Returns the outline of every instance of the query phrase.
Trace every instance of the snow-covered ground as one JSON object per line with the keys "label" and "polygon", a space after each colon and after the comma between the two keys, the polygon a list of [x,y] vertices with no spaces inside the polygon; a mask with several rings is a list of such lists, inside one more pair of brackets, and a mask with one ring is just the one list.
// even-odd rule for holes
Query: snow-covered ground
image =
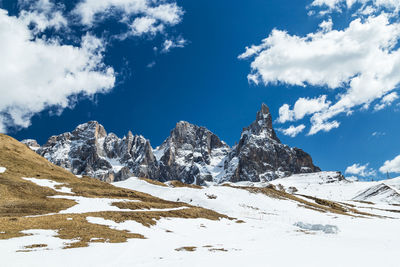
{"label": "snow-covered ground", "polygon": [[[399,206],[390,205],[386,202],[371,204],[352,201],[355,196],[378,183],[337,181],[335,173],[321,173],[308,175],[299,175],[274,181],[275,186],[282,185],[285,190],[295,187],[298,193],[343,202],[351,203],[364,211],[394,218],[356,217],[321,212],[299,206],[297,202],[272,198],[262,194],[251,193],[243,189],[216,185],[210,185],[202,189],[188,188],[176,188],[157,186],[136,178],[116,183],[114,185],[147,193],[167,200],[187,202],[195,206],[201,206],[235,218],[235,220],[223,219],[219,221],[212,221],[204,219],[189,219],[163,218],[156,225],[148,228],[134,221],[119,223],[95,217],[86,217],[89,222],[109,226],[113,228],[143,234],[147,239],[130,239],[127,243],[113,244],[101,243],[91,244],[88,248],[61,249],[60,239],[53,237],[51,231],[38,231],[32,236],[0,241],[0,254],[2,262],[6,262],[8,266],[78,266],[275,266],[305,266],[316,267],[375,266],[396,267],[400,266],[398,255],[400,230],[399,223],[400,213],[385,211],[385,209],[400,210]],[[48,243],[48,248],[39,248],[29,253],[16,251],[34,243]],[[237,186],[266,186],[266,184],[241,183]],[[388,180],[389,184],[398,182]]]}
{"label": "snow-covered ground", "polygon": [[[47,187],[52,189],[58,192],[62,193],[66,193],[73,194],[73,193],[71,190],[71,188],[65,186],[65,184],[56,182],[52,180],[45,179],[29,178],[22,178],[25,180],[35,183],[35,184],[43,187]],[[58,187],[60,188],[57,188]]]}

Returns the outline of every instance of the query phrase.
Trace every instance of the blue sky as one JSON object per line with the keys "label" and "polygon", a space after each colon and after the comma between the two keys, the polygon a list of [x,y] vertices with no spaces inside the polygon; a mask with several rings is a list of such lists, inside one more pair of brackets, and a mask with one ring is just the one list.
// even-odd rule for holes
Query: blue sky
{"label": "blue sky", "polygon": [[[36,95],[17,105],[10,92],[18,85],[5,83],[0,90],[5,94],[0,104],[0,114],[5,122],[2,131],[18,139],[35,138],[41,145],[52,135],[73,130],[78,124],[91,120],[97,120],[109,131],[122,136],[130,130],[149,139],[154,147],[161,144],[177,121],[184,120],[207,127],[230,145],[239,140],[242,128],[251,123],[263,102],[269,106],[275,121],[274,125],[282,142],[306,150],[322,170],[337,170],[361,177],[386,177],[379,170],[385,163],[393,178],[400,169],[400,160],[395,160],[400,153],[400,144],[398,140],[400,107],[397,100],[398,82],[394,77],[400,77],[400,72],[381,73],[382,66],[396,66],[399,33],[396,7],[376,5],[374,1],[366,1],[350,6],[339,0],[337,5],[329,6],[332,0],[318,6],[311,1],[268,0],[240,1],[155,1],[155,5],[172,4],[179,9],[176,14],[180,19],[172,21],[158,21],[153,26],[162,25],[162,29],[131,30],[121,18],[126,16],[130,26],[136,18],[157,16],[145,10],[135,13],[126,11],[127,5],[118,8],[117,3],[139,0],[101,0],[115,3],[106,13],[98,12],[93,20],[84,22],[82,13],[76,12],[78,5],[91,0],[68,1],[30,0],[1,0],[0,7],[10,13],[2,15],[6,20],[15,15],[12,25],[27,21],[35,39],[25,40],[24,44],[40,39],[47,41],[57,38],[58,46],[67,45],[83,49],[77,55],[97,64],[89,72],[98,76],[81,81],[76,79],[78,93],[69,93],[68,88],[60,85],[64,80],[62,76],[55,84],[67,92],[56,101],[51,98]],[[355,76],[362,78],[370,73],[382,79],[376,81],[378,87],[357,89]],[[392,39],[369,40],[363,28],[386,30]],[[60,53],[55,53],[54,62],[61,62],[69,72],[76,70],[75,77],[82,73],[82,67],[58,57]],[[335,109],[329,110],[347,93],[354,103],[331,116]],[[28,76],[20,79],[27,84],[40,84],[41,80],[50,79],[45,71],[34,74],[34,81]],[[98,50],[84,49],[83,38],[88,35],[100,42]],[[350,23],[358,18],[363,38],[358,44]],[[274,28],[288,36],[270,40],[269,46],[263,46],[262,40],[270,36]],[[293,138],[282,131],[292,126],[305,128]],[[66,26],[61,20],[49,22],[56,10],[67,22]],[[43,31],[37,27],[41,12],[47,20]],[[253,45],[259,52],[237,58]],[[381,92],[367,99],[357,101],[372,90]],[[2,49],[2,54],[16,53],[12,45]],[[299,99],[307,99],[299,109],[292,108]],[[310,134],[313,125],[327,129]],[[311,117],[327,116],[319,125]],[[346,51],[344,39],[354,41]],[[343,37],[332,37],[336,31],[343,32]],[[285,121],[283,104],[289,105]],[[80,88],[81,84],[94,88],[90,91]],[[382,14],[388,14],[387,22],[381,22]],[[166,50],[166,40],[174,45]],[[25,90],[35,90],[33,86],[26,86]],[[315,36],[302,39],[312,32]],[[113,68],[113,73],[107,73],[107,68]],[[33,16],[22,15],[24,10]],[[303,43],[308,46],[297,50]],[[315,66],[321,57],[324,61]],[[50,87],[47,95],[54,93]],[[10,116],[14,109],[17,115]],[[364,43],[372,43],[368,48]],[[372,83],[366,79],[365,85]],[[18,117],[22,109],[23,115]],[[334,51],[327,55],[328,50]]]}

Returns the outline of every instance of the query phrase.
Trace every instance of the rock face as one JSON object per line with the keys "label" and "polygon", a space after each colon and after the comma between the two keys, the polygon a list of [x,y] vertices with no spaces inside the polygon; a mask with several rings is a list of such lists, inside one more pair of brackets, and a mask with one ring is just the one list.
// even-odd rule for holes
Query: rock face
{"label": "rock face", "polygon": [[25,139],[20,142],[26,145],[31,149],[35,151],[39,149],[40,147],[40,146],[37,142],[36,140],[32,139]]}
{"label": "rock face", "polygon": [[93,121],[79,125],[74,131],[55,136],[50,137],[46,144],[36,151],[41,155],[53,163],[69,170],[75,174],[86,175],[98,178],[105,181],[110,181],[122,180],[132,176],[153,176],[152,170],[157,169],[157,163],[153,154],[151,146],[148,140],[141,136],[133,136],[131,132],[121,139],[112,133],[107,134],[103,126],[97,122]]}
{"label": "rock face", "polygon": [[160,164],[160,170],[158,179],[162,181],[171,180],[183,180],[187,183],[195,183],[200,184],[206,181],[213,181],[215,176],[223,171],[223,162],[230,150],[229,146],[222,141],[214,134],[205,128],[181,121],[176,126],[171,132],[171,134],[155,152]]}
{"label": "rock face", "polygon": [[236,181],[251,181],[255,182],[263,180],[273,180],[277,178],[291,175],[297,173],[307,173],[320,171],[320,169],[314,165],[311,157],[301,149],[290,147],[281,143],[277,137],[272,125],[272,120],[271,115],[267,106],[263,104],[261,109],[257,114],[256,121],[243,130],[240,141],[232,150],[225,162],[225,175],[223,180]]}
{"label": "rock face", "polygon": [[[230,181],[260,181],[271,180],[297,173],[317,172],[321,170],[314,165],[310,156],[300,149],[281,144],[272,126],[272,119],[268,108],[264,103],[257,115],[256,121],[243,130],[239,143],[232,148],[207,129],[183,121],[179,122],[161,146],[153,149],[148,140],[141,136],[134,135],[130,132],[122,138],[117,137],[114,133],[107,134],[103,126],[94,121],[79,125],[74,131],[51,137],[43,147],[37,147],[36,151],[50,161],[69,170],[75,174],[92,176],[108,182],[127,179],[132,176],[145,177],[161,181],[178,180],[187,183],[201,184],[207,181],[219,182]],[[31,147],[36,146],[34,140],[25,140],[26,144]]]}

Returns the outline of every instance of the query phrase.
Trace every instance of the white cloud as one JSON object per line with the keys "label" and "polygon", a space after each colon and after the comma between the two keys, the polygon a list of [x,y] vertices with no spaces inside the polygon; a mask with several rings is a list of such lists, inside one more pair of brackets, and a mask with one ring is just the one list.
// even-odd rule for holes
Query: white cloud
{"label": "white cloud", "polygon": [[[310,119],[312,125],[309,134],[314,134],[320,131],[327,131],[339,127],[340,123],[332,119],[342,113],[350,115],[356,107],[362,106],[367,107],[372,102],[380,99],[393,91],[400,82],[400,50],[396,45],[400,38],[400,24],[396,22],[390,23],[388,14],[382,13],[377,16],[371,16],[365,19],[358,18],[353,20],[348,27],[342,30],[333,30],[326,26],[314,33],[309,34],[303,37],[289,34],[285,31],[275,30],[258,45],[247,47],[244,53],[239,58],[253,58],[251,65],[252,71],[249,75],[249,79],[258,82],[262,82],[266,85],[280,83],[291,85],[305,86],[309,85],[326,87],[330,89],[345,89],[336,94],[336,102],[332,104],[327,100],[329,106],[315,112]],[[288,115],[281,120],[287,120],[292,117]],[[285,106],[286,112],[290,110]]]}
{"label": "white cloud", "polygon": [[349,9],[353,8],[358,3],[358,13],[363,14],[370,14],[378,10],[383,8],[391,10],[396,13],[400,10],[400,1],[396,0],[314,0],[311,4],[311,6],[316,7],[321,7],[326,9],[320,12],[320,14],[324,14],[336,11],[341,11],[344,9]]}
{"label": "white cloud", "polygon": [[[5,133],[8,127],[28,127],[32,116],[48,108],[54,107],[61,110],[73,104],[71,99],[79,95],[88,96],[109,91],[115,84],[115,76],[113,68],[105,66],[103,62],[104,43],[99,39],[88,34],[84,36],[78,46],[60,44],[59,40],[35,36],[35,29],[30,29],[25,16],[19,17],[9,16],[6,10],[0,9],[0,96],[0,130]],[[52,27],[50,22],[46,27]]]}
{"label": "white cloud", "polygon": [[277,129],[285,135],[292,137],[295,137],[305,129],[305,125],[302,124],[296,127],[293,125],[286,129]]}
{"label": "white cloud", "polygon": [[368,163],[364,165],[358,164],[354,164],[346,168],[345,173],[348,174],[356,175],[364,177],[377,175],[376,174],[376,171],[372,169],[369,169],[368,166],[369,165]]}
{"label": "white cloud", "polygon": [[327,95],[323,95],[317,98],[309,98],[299,98],[296,102],[292,110],[290,110],[290,106],[287,104],[282,105],[279,111],[279,115],[278,122],[283,123],[287,121],[293,121],[303,119],[307,115],[313,114],[321,111],[326,109],[330,106],[331,102],[326,102]]}
{"label": "white cloud", "polygon": [[373,131],[372,136],[377,137],[384,136],[387,134],[384,132],[374,132]]}
{"label": "white cloud", "polygon": [[157,34],[155,33],[163,32],[166,26],[173,26],[181,22],[184,11],[175,2],[169,3],[163,0],[83,0],[74,8],[73,13],[79,16],[81,20],[81,23],[89,27],[93,26],[99,19],[118,15],[120,18],[120,22],[125,23],[129,28],[131,30],[120,36],[122,40],[132,35],[136,36],[144,34]]}
{"label": "white cloud", "polygon": [[163,46],[161,51],[165,53],[169,52],[171,49],[176,48],[182,48],[186,45],[187,41],[181,37],[180,37],[175,40],[171,39],[168,39],[164,41]]}
{"label": "white cloud", "polygon": [[27,24],[34,26],[33,31],[37,33],[38,32],[42,32],[46,29],[51,28],[58,30],[64,27],[67,27],[68,23],[62,12],[58,6],[48,0],[19,0],[18,2],[20,6],[27,9],[21,11],[19,15],[19,19],[24,21]]}
{"label": "white cloud", "polygon": [[339,127],[340,125],[341,124],[337,121],[333,121],[327,122],[312,118],[311,120],[312,124],[311,128],[308,134],[309,135],[313,135],[321,131],[326,132],[328,132]]}
{"label": "white cloud", "polygon": [[379,171],[382,173],[388,173],[386,172],[393,173],[400,173],[400,155],[391,160],[387,160],[382,167],[380,167]]}
{"label": "white cloud", "polygon": [[131,28],[131,34],[138,36],[148,33],[155,34],[158,32],[162,32],[164,28],[162,24],[157,24],[157,20],[151,17],[138,17],[140,18],[136,18],[130,26]]}
{"label": "white cloud", "polygon": [[386,107],[391,106],[392,103],[399,98],[397,92],[393,92],[391,93],[386,95],[381,99],[380,103],[375,105],[374,110],[378,111],[384,109]]}

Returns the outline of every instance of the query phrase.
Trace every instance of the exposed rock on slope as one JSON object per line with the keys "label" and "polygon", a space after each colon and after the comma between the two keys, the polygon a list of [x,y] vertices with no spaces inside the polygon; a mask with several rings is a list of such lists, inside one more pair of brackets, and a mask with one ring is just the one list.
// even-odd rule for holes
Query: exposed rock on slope
{"label": "exposed rock on slope", "polygon": [[44,146],[37,150],[37,153],[43,156],[50,161],[69,170],[75,174],[82,174],[98,178],[107,181],[123,180],[131,176],[140,176],[151,177],[157,169],[157,163],[153,154],[151,146],[148,140],[141,136],[133,136],[131,132],[121,139],[114,134],[107,134],[103,126],[97,122],[92,121],[87,123],[79,125],[74,131],[51,137]]}
{"label": "exposed rock on slope", "polygon": [[230,150],[229,146],[222,141],[214,134],[205,128],[181,121],[176,126],[172,131],[170,135],[159,148],[155,152],[158,157],[160,164],[160,171],[158,179],[162,181],[178,179],[182,179],[187,183],[195,183],[199,184],[205,181],[213,181],[215,176],[219,174],[223,171],[223,162]]}
{"label": "exposed rock on slope", "polygon": [[400,204],[400,189],[399,191],[400,180],[398,177],[397,179],[393,179],[380,183],[368,188],[353,198],[353,200],[363,201],[380,202],[386,202],[392,204]]}
{"label": "exposed rock on slope", "polygon": [[[257,115],[256,121],[243,130],[239,143],[231,148],[208,129],[185,122],[179,122],[161,146],[153,150],[148,140],[141,136],[134,135],[130,132],[120,140],[114,133],[107,134],[103,126],[93,121],[78,126],[73,132],[51,137],[45,145],[36,151],[52,162],[69,170],[75,174],[84,174],[108,181],[123,180],[131,176],[137,176],[165,181],[172,180],[180,180],[186,183],[192,183],[201,184],[205,181],[221,182],[226,181],[250,181],[271,180],[297,173],[317,172],[321,170],[314,165],[310,156],[300,149],[281,144],[273,128],[271,115],[267,106],[263,104]],[[35,140],[27,140],[25,144],[32,144]]]}
{"label": "exposed rock on slope", "polygon": [[290,147],[281,143],[277,137],[272,125],[272,120],[271,115],[267,106],[263,104],[261,109],[257,114],[256,121],[243,130],[239,143],[233,149],[229,155],[229,159],[225,163],[225,168],[226,172],[224,180],[237,181],[251,181],[270,180],[291,175],[291,174],[317,172],[321,170],[314,165],[311,157],[301,149]]}

